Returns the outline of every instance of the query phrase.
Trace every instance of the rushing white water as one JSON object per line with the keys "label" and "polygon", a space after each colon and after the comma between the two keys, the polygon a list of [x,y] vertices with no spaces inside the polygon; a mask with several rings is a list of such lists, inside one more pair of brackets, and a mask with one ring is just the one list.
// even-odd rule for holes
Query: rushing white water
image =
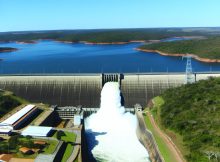
{"label": "rushing white water", "polygon": [[85,126],[86,132],[94,135],[93,138],[95,138],[96,144],[92,149],[92,153],[95,158],[101,161],[120,162],[144,162],[149,161],[148,154],[146,150],[139,141],[136,135],[137,119],[133,114],[129,113],[125,113],[125,108],[121,106],[121,99],[119,87],[118,83],[114,82],[109,82],[104,85],[101,94],[101,106],[98,112],[92,115],[85,120]]}

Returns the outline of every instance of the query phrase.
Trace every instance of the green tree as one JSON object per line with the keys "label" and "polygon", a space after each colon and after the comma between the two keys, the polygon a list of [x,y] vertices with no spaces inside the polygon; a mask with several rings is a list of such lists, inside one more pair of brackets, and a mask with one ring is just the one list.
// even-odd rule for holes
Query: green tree
{"label": "green tree", "polygon": [[18,146],[19,141],[19,137],[17,134],[16,136],[12,136],[8,141],[9,147],[12,149],[16,149],[17,145]]}

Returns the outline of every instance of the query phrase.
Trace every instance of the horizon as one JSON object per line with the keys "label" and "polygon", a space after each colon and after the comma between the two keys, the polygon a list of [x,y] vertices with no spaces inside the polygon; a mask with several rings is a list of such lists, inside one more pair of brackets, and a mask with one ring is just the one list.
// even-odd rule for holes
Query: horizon
{"label": "horizon", "polygon": [[218,8],[220,4],[219,0],[194,0],[193,2],[189,0],[174,2],[170,0],[165,1],[161,0],[148,1],[142,0],[137,1],[133,0],[127,0],[126,2],[114,0],[109,1],[97,0],[92,2],[89,0],[73,1],[69,0],[58,1],[50,0],[37,0],[39,1],[31,0],[27,1],[25,0],[15,1],[1,0],[0,3],[1,8],[0,13],[1,24],[0,28],[0,32],[29,31],[56,30],[83,30],[106,29],[154,28],[170,28],[205,27],[219,27],[220,23],[218,20],[220,16],[220,12]]}
{"label": "horizon", "polygon": [[135,28],[128,28],[130,27],[126,28],[85,28],[79,29],[81,28],[77,29],[48,29],[32,30],[22,30],[6,31],[0,31],[0,33],[4,33],[21,32],[39,32],[56,31],[81,31],[86,30],[84,31],[95,30],[133,30],[138,29],[136,30],[143,29],[188,29],[192,28],[197,30],[201,29],[212,28],[219,28],[220,30],[220,26],[203,26],[205,27],[199,26],[193,26],[191,27],[151,27]]}

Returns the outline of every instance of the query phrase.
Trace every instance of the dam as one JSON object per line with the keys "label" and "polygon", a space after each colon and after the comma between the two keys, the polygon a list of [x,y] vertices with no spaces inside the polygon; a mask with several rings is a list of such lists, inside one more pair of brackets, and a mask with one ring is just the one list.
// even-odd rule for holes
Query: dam
{"label": "dam", "polygon": [[[158,95],[159,95],[168,88],[177,87],[185,83],[185,73],[129,73],[125,74],[69,74],[61,75],[63,74],[56,75],[50,74],[46,75],[38,74],[30,75],[32,74],[14,75],[0,75],[0,89],[8,90],[13,92],[17,95],[22,97],[32,102],[39,103],[39,102],[46,103],[53,105],[66,106],[75,106],[80,105],[85,108],[89,108],[93,107],[96,108],[100,106],[100,93],[103,85],[107,82],[112,81],[119,82],[122,94],[122,105],[126,107],[133,107],[137,103],[141,104],[144,108],[146,106],[149,100]],[[216,77],[220,76],[220,72],[215,72],[213,73],[194,73],[196,81],[203,79],[206,79],[210,77]]]}

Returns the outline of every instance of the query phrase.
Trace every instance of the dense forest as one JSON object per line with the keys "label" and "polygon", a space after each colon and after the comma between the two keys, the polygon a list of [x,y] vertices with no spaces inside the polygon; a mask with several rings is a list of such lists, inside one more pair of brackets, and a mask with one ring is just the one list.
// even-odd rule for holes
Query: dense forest
{"label": "dense forest", "polygon": [[206,36],[215,34],[220,34],[220,28],[149,28],[147,29],[120,29],[86,30],[67,30],[45,31],[40,31],[18,32],[10,32],[0,33],[0,41],[4,42],[13,41],[21,41],[23,42],[36,40],[41,39],[51,39],[61,41],[69,41],[73,42],[86,41],[95,43],[99,43],[124,42],[128,42],[134,40],[146,40],[144,41],[162,39],[171,37],[182,36]]}
{"label": "dense forest", "polygon": [[0,117],[4,116],[7,113],[16,107],[20,105],[25,102],[23,99],[21,99],[10,92],[0,90]]}
{"label": "dense forest", "polygon": [[160,107],[160,111],[155,111],[160,113],[160,124],[167,129],[175,132],[179,134],[183,137],[183,142],[189,153],[186,155],[186,159],[191,162],[197,162],[220,161],[220,78],[211,78],[208,80],[203,80],[193,84],[189,84],[176,88],[170,89],[164,92],[161,97],[163,98],[164,104]]}
{"label": "dense forest", "polygon": [[211,36],[206,39],[200,39],[202,40],[197,39],[191,40],[178,41],[172,42],[163,42],[145,45],[141,46],[140,49],[155,50],[157,50],[165,53],[174,54],[185,54],[189,53],[190,54],[194,54],[202,58],[219,59],[220,59],[220,37],[218,36]]}

